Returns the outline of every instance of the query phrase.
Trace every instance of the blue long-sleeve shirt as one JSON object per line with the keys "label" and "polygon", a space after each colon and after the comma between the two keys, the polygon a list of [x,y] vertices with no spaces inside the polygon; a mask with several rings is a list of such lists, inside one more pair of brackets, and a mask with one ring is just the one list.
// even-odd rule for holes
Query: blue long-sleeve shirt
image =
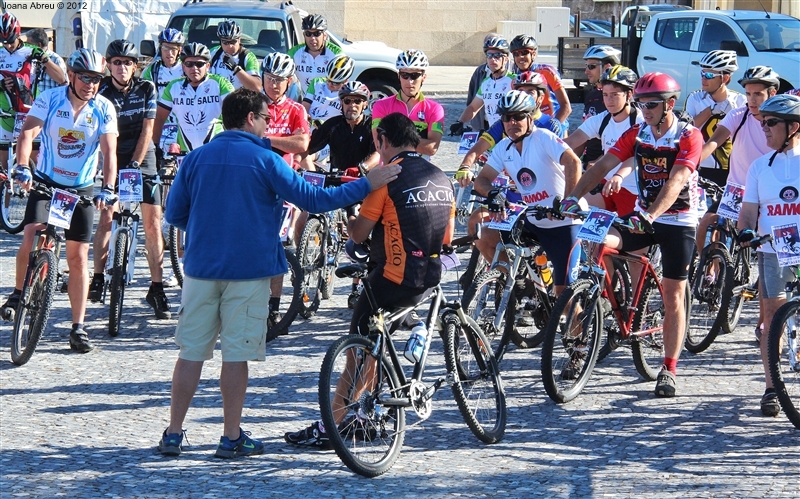
{"label": "blue long-sleeve shirt", "polygon": [[235,130],[220,133],[208,143],[191,152],[184,160],[170,190],[165,217],[167,222],[186,231],[184,270],[187,276],[201,279],[232,280],[260,279],[286,273],[287,266],[279,234],[284,199],[312,213],[325,212],[361,201],[372,190],[369,181],[364,179],[327,189],[315,187],[298,176],[270,147],[269,142],[250,133]]}

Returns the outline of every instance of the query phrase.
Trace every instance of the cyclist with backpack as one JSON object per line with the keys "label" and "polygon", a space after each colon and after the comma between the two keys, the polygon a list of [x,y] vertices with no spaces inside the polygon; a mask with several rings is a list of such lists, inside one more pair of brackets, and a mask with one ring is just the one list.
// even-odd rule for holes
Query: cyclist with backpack
{"label": "cyclist with backpack", "polygon": [[[636,124],[641,124],[644,120],[642,116],[631,104],[634,87],[638,79],[636,73],[627,67],[616,65],[605,70],[599,80],[605,110],[593,116],[588,117],[565,141],[577,154],[589,140],[600,139],[603,154],[607,153],[622,135],[626,131]],[[634,212],[638,194],[635,175],[620,176],[617,168],[607,173],[602,183],[608,183],[608,193],[587,194],[587,200],[590,205],[599,207],[625,215]]]}
{"label": "cyclist with backpack", "polygon": [[[162,186],[156,182],[157,167],[152,135],[157,106],[157,95],[153,82],[134,76],[138,54],[134,45],[126,40],[115,40],[110,43],[106,51],[106,59],[110,67],[111,75],[104,78],[98,93],[111,101],[117,111],[119,132],[116,148],[117,165],[121,169],[136,169],[142,171],[143,199],[140,205],[146,241],[147,258],[151,276],[151,284],[145,300],[154,310],[159,319],[171,319],[168,300],[163,290],[162,274],[163,254],[163,238],[160,231],[162,214],[161,204]],[[92,301],[100,301],[104,285],[104,271],[107,257],[113,211],[106,210],[101,213],[94,239],[94,275],[90,286],[89,297]]]}
{"label": "cyclist with backpack", "polygon": [[166,87],[171,81],[184,77],[184,73],[180,58],[181,50],[185,42],[184,34],[179,30],[172,28],[167,28],[160,33],[158,39],[159,43],[158,56],[141,72],[141,78],[152,82],[155,84],[159,99],[161,97]]}
{"label": "cyclist with backpack", "polygon": [[232,20],[226,20],[219,23],[217,30],[217,35],[220,40],[220,46],[211,49],[212,55],[210,62],[209,73],[219,75],[228,79],[235,89],[243,86],[252,90],[260,91],[259,64],[255,54],[242,46],[242,31],[240,26]]}
{"label": "cyclist with backpack", "polygon": [[[101,210],[114,203],[117,168],[116,160],[117,114],[111,102],[97,93],[106,68],[106,61],[99,52],[83,48],[74,52],[67,62],[69,87],[59,87],[46,91],[37,98],[22,128],[17,149],[17,164],[11,176],[28,191],[34,179],[51,187],[76,190],[79,196],[94,196],[94,205]],[[88,256],[93,227],[94,207],[78,204],[74,211],[69,229],[65,230],[66,244],[66,258],[70,274],[68,293],[72,310],[72,327],[69,337],[70,348],[84,354],[94,349],[83,326],[89,282]],[[16,256],[15,289],[3,307],[16,308],[25,276],[29,255],[37,230],[41,230],[48,219],[49,197],[34,192],[29,197],[23,222],[25,227],[23,239]],[[34,137],[41,134],[42,140],[40,159],[34,172],[29,169],[28,162]],[[100,151],[103,158],[102,166],[105,184],[99,193],[94,194],[94,178],[99,165]]]}
{"label": "cyclist with backpack", "polygon": [[[606,111],[603,94],[603,86],[601,79],[605,71],[616,65],[620,64],[621,51],[608,45],[595,45],[588,48],[583,57],[585,64],[585,72],[590,88],[585,92],[583,118],[584,122],[590,118]],[[585,168],[604,154],[605,150],[599,138],[592,138],[587,141],[581,158]]]}
{"label": "cyclist with backpack", "polygon": [[[703,144],[702,133],[689,123],[681,120],[673,111],[682,89],[670,75],[656,72],[644,75],[634,86],[634,103],[642,112],[644,123],[635,125],[624,133],[607,153],[586,171],[575,188],[561,204],[562,212],[567,214],[580,210],[578,200],[596,186],[608,172],[624,161],[633,158],[636,164],[638,195],[637,211],[630,216],[630,222],[637,230],[629,232],[611,229],[606,239],[607,247],[629,251],[660,244],[663,257],[663,293],[665,312],[663,328],[665,362],[657,379],[655,395],[659,397],[675,397],[677,364],[684,342],[686,323],[684,300],[685,289],[694,248],[695,234],[698,221],[697,200],[697,169]],[[651,226],[654,233],[644,232]]]}

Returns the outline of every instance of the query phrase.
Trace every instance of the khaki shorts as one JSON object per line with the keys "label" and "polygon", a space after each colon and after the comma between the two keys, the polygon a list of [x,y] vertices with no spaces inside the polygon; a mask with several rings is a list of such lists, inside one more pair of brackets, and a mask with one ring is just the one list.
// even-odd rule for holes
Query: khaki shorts
{"label": "khaki shorts", "polygon": [[175,341],[180,348],[179,358],[191,361],[203,361],[212,359],[215,346],[219,337],[223,362],[238,362],[256,360],[265,360],[268,307],[270,292],[270,279],[235,281],[197,279],[186,276],[184,280],[178,326],[176,330]]}
{"label": "khaki shorts", "polygon": [[761,281],[761,291],[765,299],[786,299],[787,296],[785,290],[786,283],[793,280],[792,268],[788,267],[779,267],[778,262],[777,253],[757,252],[758,260],[759,278]]}

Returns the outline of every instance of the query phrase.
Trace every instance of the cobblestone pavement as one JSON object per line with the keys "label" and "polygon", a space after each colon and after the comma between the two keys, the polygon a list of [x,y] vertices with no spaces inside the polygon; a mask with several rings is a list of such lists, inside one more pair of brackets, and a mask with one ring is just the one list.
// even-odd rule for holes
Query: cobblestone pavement
{"label": "cobblestone pavement", "polygon": [[[741,325],[734,334],[719,337],[707,352],[695,356],[685,352],[679,365],[678,398],[654,399],[652,382],[644,382],[637,376],[628,350],[618,350],[598,366],[583,395],[563,407],[550,402],[539,380],[540,349],[510,351],[502,367],[509,407],[506,439],[492,447],[479,443],[466,428],[447,388],[436,394],[432,418],[410,429],[399,460],[385,476],[368,481],[351,473],[332,452],[316,452],[286,446],[281,435],[317,419],[317,378],[325,348],[346,331],[349,315],[344,301],[350,285],[339,279],[336,293],[312,320],[297,319],[289,334],[269,343],[267,362],[252,363],[242,426],[267,444],[264,456],[230,461],[215,460],[212,456],[223,426],[219,387],[220,358],[207,363],[185,425],[190,445],[178,459],[162,457],[155,448],[168,419],[171,372],[178,353],[172,338],[176,321],[156,321],[144,299],[148,279],[143,258],[134,283],[126,293],[122,333],[114,339],[105,334],[108,306],[89,304],[87,325],[96,350],[82,356],[68,350],[69,309],[66,295],[57,293],[53,314],[42,342],[30,362],[21,368],[11,365],[9,353],[10,325],[0,323],[0,443],[0,496],[5,497],[482,497],[799,497],[800,434],[785,417],[763,418],[758,411],[764,376],[752,335],[757,309],[748,302]],[[0,237],[0,292],[5,296],[13,288],[14,254],[20,238],[2,233]],[[458,166],[454,142],[446,141],[436,160],[449,171]],[[443,371],[442,344],[436,339],[432,347],[430,379]],[[462,100],[447,99],[448,125],[462,106]],[[174,312],[181,296],[178,289],[167,290]],[[456,274],[444,278],[451,293]]]}

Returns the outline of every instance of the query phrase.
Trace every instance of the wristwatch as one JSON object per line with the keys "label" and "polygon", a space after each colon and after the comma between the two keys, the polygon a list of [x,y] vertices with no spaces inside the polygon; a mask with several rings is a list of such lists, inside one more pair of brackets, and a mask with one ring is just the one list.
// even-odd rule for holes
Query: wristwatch
{"label": "wristwatch", "polygon": [[107,191],[114,192],[115,190],[115,186],[111,184],[105,184],[102,189],[105,190],[109,190]]}
{"label": "wristwatch", "polygon": [[140,163],[137,161],[131,161],[128,166],[133,169],[139,169],[140,167]]}

